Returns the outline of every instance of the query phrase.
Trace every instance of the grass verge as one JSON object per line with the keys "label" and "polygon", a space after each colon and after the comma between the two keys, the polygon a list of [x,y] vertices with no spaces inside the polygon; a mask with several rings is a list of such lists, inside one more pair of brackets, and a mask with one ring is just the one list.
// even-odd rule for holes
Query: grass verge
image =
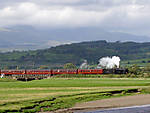
{"label": "grass verge", "polygon": [[137,87],[136,89],[117,90],[107,91],[96,92],[82,93],[74,94],[70,95],[66,95],[50,97],[45,98],[41,99],[27,101],[15,102],[9,102],[4,104],[0,104],[1,109],[0,111],[1,113],[8,112],[21,112],[30,113],[48,111],[52,111],[56,110],[61,109],[72,107],[75,103],[82,102],[90,101],[95,100],[107,98],[114,97],[129,95],[139,92],[138,91]]}

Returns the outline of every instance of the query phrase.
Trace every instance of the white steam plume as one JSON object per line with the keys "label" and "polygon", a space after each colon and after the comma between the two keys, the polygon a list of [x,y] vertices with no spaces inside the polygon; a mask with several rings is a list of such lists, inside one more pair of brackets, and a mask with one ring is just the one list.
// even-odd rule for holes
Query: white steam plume
{"label": "white steam plume", "polygon": [[120,58],[117,56],[113,56],[112,58],[110,57],[104,57],[99,60],[98,68],[99,67],[109,69],[115,68],[115,67],[119,68],[120,62]]}
{"label": "white steam plume", "polygon": [[85,61],[80,65],[80,69],[87,69],[88,67],[87,60],[83,60]]}

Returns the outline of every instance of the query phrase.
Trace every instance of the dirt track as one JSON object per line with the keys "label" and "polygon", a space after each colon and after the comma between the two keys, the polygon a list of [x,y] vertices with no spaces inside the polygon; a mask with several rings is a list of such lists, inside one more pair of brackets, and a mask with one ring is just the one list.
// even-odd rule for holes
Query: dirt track
{"label": "dirt track", "polygon": [[74,107],[67,109],[63,109],[53,112],[43,112],[46,113],[75,113],[73,112],[79,113],[85,111],[83,112],[89,111],[93,111],[97,110],[110,108],[123,107],[131,106],[144,105],[150,104],[150,94],[138,94],[140,95],[129,96],[117,97],[113,98],[105,99],[94,101],[87,102],[83,103],[79,103],[74,106]]}
{"label": "dirt track", "polygon": [[100,100],[87,102],[83,103],[77,104],[72,108],[74,111],[79,111],[77,110],[81,111],[82,110],[86,111],[100,109],[112,108],[117,107],[125,107],[129,106],[142,105],[150,104],[150,94],[141,94],[137,95],[131,96],[126,96],[122,97],[112,98]]}

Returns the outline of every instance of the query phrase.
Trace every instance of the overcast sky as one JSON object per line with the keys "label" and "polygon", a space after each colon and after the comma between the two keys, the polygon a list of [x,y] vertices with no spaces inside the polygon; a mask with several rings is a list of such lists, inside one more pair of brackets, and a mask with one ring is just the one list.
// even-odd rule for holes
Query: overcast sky
{"label": "overcast sky", "polygon": [[37,28],[58,28],[91,27],[99,27],[109,31],[116,31],[127,32],[144,35],[150,35],[150,0],[0,0],[0,28],[6,28],[11,26],[22,25],[30,25]]}

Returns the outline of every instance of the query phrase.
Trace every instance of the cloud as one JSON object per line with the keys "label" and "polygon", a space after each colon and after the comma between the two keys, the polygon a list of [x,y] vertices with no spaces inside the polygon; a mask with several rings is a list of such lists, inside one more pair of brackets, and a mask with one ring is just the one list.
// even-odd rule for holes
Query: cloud
{"label": "cloud", "polygon": [[123,31],[143,31],[143,32],[150,28],[150,12],[149,14],[150,6],[150,0],[25,0],[14,0],[13,2],[10,0],[6,0],[6,1],[1,3],[0,8],[0,27],[4,27],[20,25],[30,25],[36,27],[49,27],[53,28],[74,27],[87,27],[95,26],[103,28],[112,31],[110,30]]}
{"label": "cloud", "polygon": [[13,7],[9,6],[4,8],[0,11],[0,22],[2,26],[17,25],[23,24],[27,25],[40,26],[54,27],[69,26],[67,27],[81,26],[96,25],[98,21],[99,23],[103,21],[106,16],[111,12],[107,11],[104,12],[100,11],[101,12],[93,11],[88,11],[67,6],[63,7],[42,7],[36,4],[28,2],[25,2]]}

